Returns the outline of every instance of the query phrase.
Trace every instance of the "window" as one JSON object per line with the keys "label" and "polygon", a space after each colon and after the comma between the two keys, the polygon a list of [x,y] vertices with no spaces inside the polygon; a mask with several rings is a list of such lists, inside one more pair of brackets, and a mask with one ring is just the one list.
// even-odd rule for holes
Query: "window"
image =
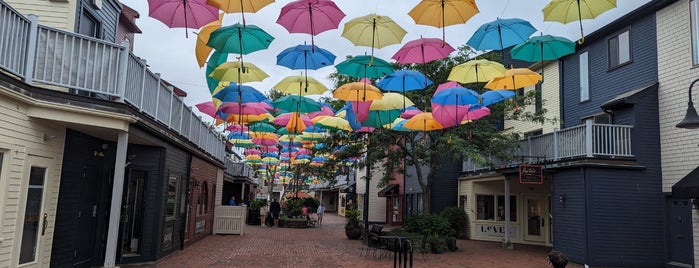
{"label": "window", "polygon": [[541,112],[543,107],[542,98],[542,82],[538,82],[535,87],[535,111],[536,113],[540,113]]}
{"label": "window", "polygon": [[85,9],[83,9],[80,19],[78,27],[78,33],[88,36],[96,38],[101,38],[101,27],[99,21]]}
{"label": "window", "polygon": [[197,181],[198,186],[197,187],[199,191],[199,194],[197,200],[197,216],[201,216],[207,214],[208,196],[208,183],[205,181]]}
{"label": "window", "polygon": [[629,32],[628,30],[608,40],[609,62],[609,67],[612,68],[628,62],[630,61],[630,47]]}
{"label": "window", "polygon": [[580,100],[581,102],[589,100],[589,64],[588,51],[579,54],[579,58],[580,64],[579,62],[580,85]]}
{"label": "window", "polygon": [[[480,220],[505,221],[505,201],[504,196],[500,195],[497,196],[497,201],[494,195],[476,195],[477,211],[477,219]],[[510,221],[515,222],[517,221],[517,200],[516,196],[510,196]]]}
{"label": "window", "polygon": [[[498,196],[497,204],[498,208],[498,221],[505,221],[505,201],[504,196]],[[512,222],[516,222],[517,220],[517,200],[515,196],[510,196],[510,221]]]}
{"label": "window", "polygon": [[177,199],[178,182],[178,178],[171,175],[168,179],[167,190],[165,215],[166,221],[174,220],[175,219]]}
{"label": "window", "polygon": [[693,65],[699,65],[699,3],[695,0],[690,0],[690,20],[692,51],[692,61]]}

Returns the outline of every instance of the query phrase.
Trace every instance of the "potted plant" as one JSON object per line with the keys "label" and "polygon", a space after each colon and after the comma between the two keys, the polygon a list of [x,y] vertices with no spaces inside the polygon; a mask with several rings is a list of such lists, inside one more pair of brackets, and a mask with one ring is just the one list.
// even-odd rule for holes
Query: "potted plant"
{"label": "potted plant", "polygon": [[345,226],[345,232],[348,239],[359,239],[362,234],[362,229],[359,223],[359,215],[360,213],[358,209],[354,208],[350,208],[345,211],[345,215],[347,222]]}
{"label": "potted plant", "polygon": [[248,208],[247,222],[245,222],[249,225],[260,225],[261,223],[260,215],[259,210],[263,201],[262,199],[255,199],[250,202],[250,206]]}

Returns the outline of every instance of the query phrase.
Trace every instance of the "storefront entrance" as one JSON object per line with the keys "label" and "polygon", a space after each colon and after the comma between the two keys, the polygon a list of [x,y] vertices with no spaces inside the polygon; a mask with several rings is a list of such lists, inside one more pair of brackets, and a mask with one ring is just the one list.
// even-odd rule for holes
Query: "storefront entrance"
{"label": "storefront entrance", "polygon": [[548,222],[545,217],[548,215],[547,206],[545,205],[546,199],[542,196],[524,196],[525,214],[525,225],[524,240],[535,242],[546,242],[546,234],[548,231]]}

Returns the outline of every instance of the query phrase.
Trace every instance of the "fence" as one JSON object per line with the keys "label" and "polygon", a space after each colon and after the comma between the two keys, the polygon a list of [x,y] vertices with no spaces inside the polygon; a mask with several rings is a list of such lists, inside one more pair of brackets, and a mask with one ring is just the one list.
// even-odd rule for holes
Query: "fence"
{"label": "fence", "polygon": [[247,206],[216,206],[214,213],[213,234],[236,234],[243,235],[247,212]]}
{"label": "fence", "polygon": [[161,80],[159,75],[148,69],[145,61],[129,52],[128,43],[116,44],[74,33],[38,25],[36,16],[25,17],[0,0],[0,69],[16,76],[29,84],[36,82],[65,89],[71,93],[85,95],[117,102],[124,102],[183,136],[220,161],[225,159],[225,142],[219,134],[211,130],[175,92]]}

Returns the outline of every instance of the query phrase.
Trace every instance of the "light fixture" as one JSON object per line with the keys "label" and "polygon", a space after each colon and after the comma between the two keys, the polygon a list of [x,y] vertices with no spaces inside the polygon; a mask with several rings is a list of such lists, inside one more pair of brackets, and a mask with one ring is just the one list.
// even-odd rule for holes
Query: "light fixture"
{"label": "light fixture", "polygon": [[50,135],[46,133],[43,133],[43,141],[47,141],[55,138],[57,137],[54,135]]}
{"label": "light fixture", "polygon": [[561,203],[565,203],[566,201],[566,196],[564,195],[559,195],[559,202]]}
{"label": "light fixture", "polygon": [[689,89],[689,98],[687,112],[684,119],[675,126],[681,128],[691,129],[695,129],[699,128],[699,116],[696,110],[693,105],[692,98],[692,88],[699,80],[698,78],[690,84]]}

